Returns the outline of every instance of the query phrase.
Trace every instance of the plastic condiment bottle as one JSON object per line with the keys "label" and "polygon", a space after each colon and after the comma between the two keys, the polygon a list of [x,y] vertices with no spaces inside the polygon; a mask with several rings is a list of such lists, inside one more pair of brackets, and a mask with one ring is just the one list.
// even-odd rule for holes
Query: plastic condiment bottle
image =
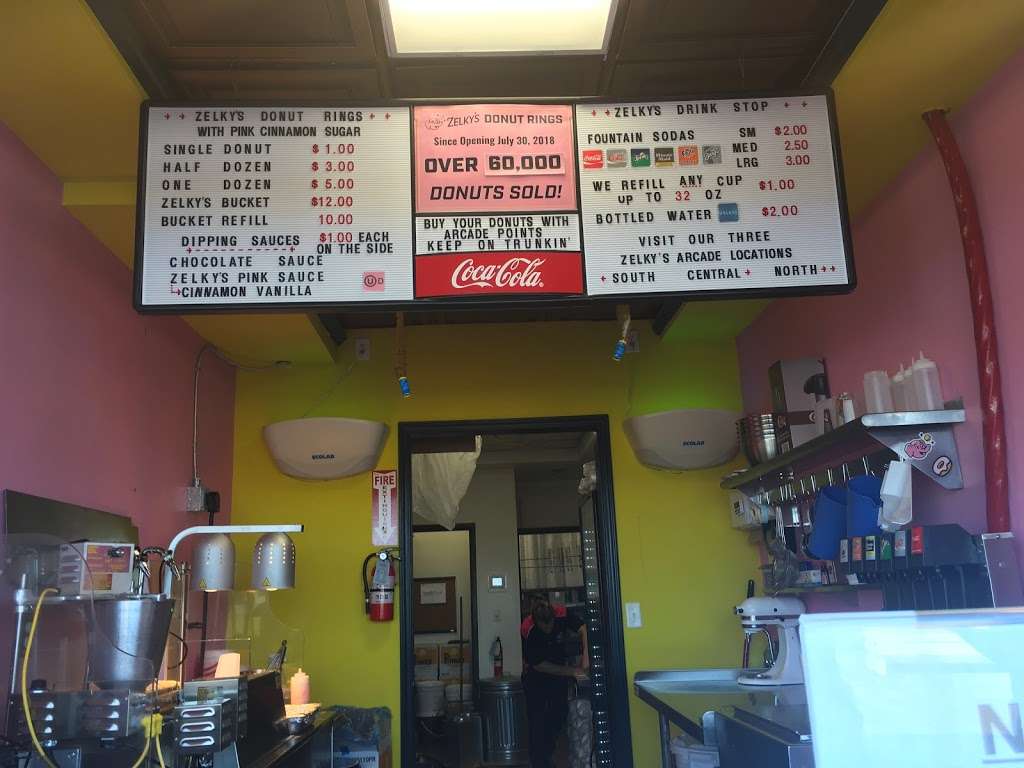
{"label": "plastic condiment bottle", "polygon": [[909,366],[904,372],[904,392],[906,403],[906,411],[912,411],[919,410],[918,400],[917,395],[915,390],[913,364],[914,362],[912,358]]}
{"label": "plastic condiment bottle", "polygon": [[300,667],[297,672],[290,678],[290,704],[308,704],[310,697],[310,680],[309,675],[304,673]]}
{"label": "plastic condiment bottle", "polygon": [[887,413],[893,411],[893,401],[889,376],[884,370],[868,371],[864,376],[864,383],[866,412],[871,413]]}
{"label": "plastic condiment bottle", "polygon": [[901,363],[899,371],[891,377],[891,387],[893,404],[895,411],[900,412],[908,410],[905,386],[905,372]]}
{"label": "plastic condiment bottle", "polygon": [[933,361],[925,357],[922,351],[919,358],[913,363],[913,375],[914,389],[918,408],[922,410],[940,410],[943,406],[943,401],[937,366]]}

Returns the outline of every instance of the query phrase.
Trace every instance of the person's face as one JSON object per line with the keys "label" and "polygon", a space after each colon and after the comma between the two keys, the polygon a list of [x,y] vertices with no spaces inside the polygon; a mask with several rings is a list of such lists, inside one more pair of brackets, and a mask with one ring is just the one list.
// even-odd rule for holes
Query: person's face
{"label": "person's face", "polygon": [[549,634],[553,631],[554,623],[553,619],[543,622],[538,622],[537,625],[545,634]]}

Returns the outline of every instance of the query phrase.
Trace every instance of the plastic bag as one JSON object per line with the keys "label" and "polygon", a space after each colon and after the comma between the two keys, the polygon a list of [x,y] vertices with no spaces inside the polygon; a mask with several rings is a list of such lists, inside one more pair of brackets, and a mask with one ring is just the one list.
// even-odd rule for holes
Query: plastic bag
{"label": "plastic bag", "polygon": [[906,526],[912,519],[912,470],[910,462],[902,459],[891,462],[884,476],[880,492],[881,504],[878,515],[878,524],[884,531],[891,532]]}

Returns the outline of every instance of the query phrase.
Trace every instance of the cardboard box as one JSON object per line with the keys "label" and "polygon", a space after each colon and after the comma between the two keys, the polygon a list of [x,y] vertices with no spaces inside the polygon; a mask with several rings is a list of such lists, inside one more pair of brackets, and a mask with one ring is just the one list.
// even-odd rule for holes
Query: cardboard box
{"label": "cardboard box", "polygon": [[342,745],[335,751],[335,756],[341,764],[347,764],[353,760],[358,760],[359,768],[392,768],[392,756],[390,747],[383,749],[374,744],[364,744],[352,743]]}
{"label": "cardboard box", "polygon": [[790,431],[792,447],[796,447],[818,436],[818,428],[815,422],[815,407],[817,397],[812,390],[811,380],[819,375],[823,384],[823,395],[828,398],[830,395],[824,359],[815,357],[776,361],[769,369],[769,380],[774,411],[787,414]]}
{"label": "cardboard box", "polygon": [[436,645],[418,645],[414,647],[415,665],[415,669],[414,680],[437,680],[439,671],[439,647]]}
{"label": "cardboard box", "polygon": [[458,643],[440,646],[439,680],[458,682],[460,678],[460,663],[462,667],[462,681],[472,681],[472,660],[471,645],[468,641],[463,643],[461,649]]}
{"label": "cardboard box", "polygon": [[129,594],[132,589],[134,558],[134,544],[125,542],[81,542],[61,545],[58,584],[62,595],[92,594],[103,595]]}

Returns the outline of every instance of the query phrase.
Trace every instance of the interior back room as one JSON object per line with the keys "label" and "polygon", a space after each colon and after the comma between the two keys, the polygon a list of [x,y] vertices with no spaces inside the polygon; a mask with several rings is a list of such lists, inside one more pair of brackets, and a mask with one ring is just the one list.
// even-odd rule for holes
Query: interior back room
{"label": "interior back room", "polygon": [[[756,577],[757,552],[721,513],[720,468],[675,475],[641,467],[619,426],[628,415],[680,407],[739,408],[740,398],[736,355],[733,340],[711,331],[700,341],[691,332],[670,334],[658,341],[646,327],[639,328],[642,354],[628,355],[620,366],[612,363],[608,341],[618,330],[613,323],[535,323],[518,325],[411,327],[407,331],[409,373],[416,395],[403,401],[394,380],[391,357],[392,331],[359,332],[371,341],[371,360],[353,364],[350,348],[336,366],[302,366],[266,373],[239,373],[235,417],[235,522],[272,522],[285,510],[312,534],[297,537],[297,590],[271,595],[274,608],[286,622],[306,625],[306,663],[319,697],[368,706],[384,704],[399,712],[399,622],[378,626],[365,621],[358,565],[370,549],[369,486],[365,475],[324,483],[306,483],[281,476],[269,458],[260,431],[265,424],[302,415],[330,390],[332,394],[307,415],[356,415],[393,425],[378,468],[397,467],[396,425],[401,422],[607,414],[612,427],[612,456],[622,598],[642,604],[644,627],[625,630],[627,676],[640,669],[672,666],[731,666],[737,662],[740,638],[730,608],[742,596],[747,579]],[[657,717],[630,697],[635,765],[652,765],[656,760]],[[721,637],[737,638],[736,644],[722,643]]]}

